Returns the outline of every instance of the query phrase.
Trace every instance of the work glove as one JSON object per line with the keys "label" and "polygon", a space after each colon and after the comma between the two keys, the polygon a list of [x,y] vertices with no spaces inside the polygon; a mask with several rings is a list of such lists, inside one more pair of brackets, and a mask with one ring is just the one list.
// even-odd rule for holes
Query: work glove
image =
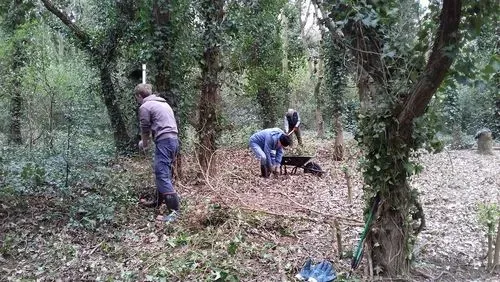
{"label": "work glove", "polygon": [[278,174],[278,165],[274,165],[272,168],[271,172],[272,172],[274,176],[277,176]]}
{"label": "work glove", "polygon": [[336,279],[336,274],[331,263],[325,260],[320,263],[314,267],[312,273],[307,281],[310,282],[328,282],[332,281]]}
{"label": "work glove", "polygon": [[143,144],[143,142],[141,139],[138,144],[139,149],[142,151],[146,151],[147,147],[146,148]]}
{"label": "work glove", "polygon": [[307,281],[311,275],[313,270],[314,265],[313,267],[311,264],[312,262],[310,258],[308,258],[300,272],[295,276],[298,279],[302,281]]}

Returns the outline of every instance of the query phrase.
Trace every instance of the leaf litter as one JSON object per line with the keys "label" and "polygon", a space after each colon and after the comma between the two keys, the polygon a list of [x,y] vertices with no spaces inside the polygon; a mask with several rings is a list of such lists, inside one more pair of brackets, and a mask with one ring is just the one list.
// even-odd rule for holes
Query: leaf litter
{"label": "leaf litter", "polygon": [[[354,250],[363,227],[362,177],[358,169],[359,151],[353,142],[347,142],[345,160],[341,162],[332,161],[332,141],[316,142],[313,155],[309,147],[304,151],[327,172],[322,177],[306,174],[300,168],[296,175],[281,175],[267,179],[260,178],[258,164],[248,150],[219,150],[217,154],[218,172],[216,177],[197,174],[198,166],[191,158],[184,157],[184,177],[174,183],[182,199],[182,218],[174,225],[157,224],[154,209],[145,209],[138,206],[124,206],[116,211],[113,223],[90,231],[69,226],[68,204],[56,198],[28,197],[0,200],[0,276],[2,280],[13,281],[24,279],[43,280],[200,281],[295,281],[295,275],[308,257],[331,260],[338,273],[349,271],[350,256]],[[426,228],[420,234],[416,243],[411,276],[403,279],[409,281],[500,281],[498,274],[485,271],[486,239],[486,228],[479,223],[478,206],[482,203],[500,203],[500,168],[499,155],[483,156],[472,150],[462,150],[420,155],[419,161],[424,167],[423,172],[411,180],[411,185],[418,189],[426,218]],[[136,195],[153,192],[154,188],[150,160],[146,158],[120,160],[115,169],[141,173],[140,182],[130,184]],[[352,277],[362,280],[368,279],[364,261]],[[351,175],[352,203],[348,203],[345,170]],[[340,227],[341,245],[338,244],[335,223]]]}

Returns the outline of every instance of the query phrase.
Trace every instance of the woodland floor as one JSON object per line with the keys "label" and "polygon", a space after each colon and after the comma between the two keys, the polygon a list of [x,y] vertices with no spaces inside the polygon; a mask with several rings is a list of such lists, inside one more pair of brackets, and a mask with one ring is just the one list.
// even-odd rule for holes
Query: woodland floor
{"label": "woodland floor", "polygon": [[[362,203],[361,176],[357,169],[359,153],[353,145],[348,145],[347,160],[343,162],[332,162],[332,142],[326,141],[317,144],[314,160],[328,173],[320,178],[299,170],[296,175],[281,175],[276,178],[260,179],[258,164],[247,150],[223,150],[218,153],[218,176],[207,182],[196,177],[194,163],[186,159],[184,163],[184,178],[177,182],[176,186],[182,197],[183,213],[180,222],[167,226],[155,223],[155,210],[132,206],[117,210],[114,222],[93,232],[69,227],[68,206],[57,198],[31,197],[24,199],[0,199],[0,281],[35,280],[58,280],[62,281],[93,280],[118,281],[295,281],[294,277],[307,258],[331,260],[339,274],[349,271],[350,258],[340,258],[333,222],[337,219],[341,230],[343,253],[347,256],[356,246],[362,227]],[[500,202],[500,150],[492,156],[480,156],[473,149],[421,155],[424,171],[412,181],[412,185],[419,189],[428,227],[419,235],[411,277],[402,277],[399,281],[500,281],[500,272],[490,273],[485,270],[486,238],[485,228],[479,224],[478,205],[484,202]],[[153,191],[151,164],[148,158],[121,160],[113,166],[117,173],[136,173],[144,182],[131,184],[136,194]],[[352,175],[353,203],[348,203],[346,180],[343,170],[346,166]],[[365,272],[365,260],[352,276],[354,282],[369,280]]]}

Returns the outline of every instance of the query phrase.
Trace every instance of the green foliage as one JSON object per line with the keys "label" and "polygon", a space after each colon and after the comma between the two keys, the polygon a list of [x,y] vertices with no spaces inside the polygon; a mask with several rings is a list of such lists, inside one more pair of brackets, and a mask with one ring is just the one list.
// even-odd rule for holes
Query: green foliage
{"label": "green foliage", "polygon": [[94,230],[98,227],[111,222],[114,217],[115,203],[111,203],[106,201],[103,197],[97,194],[90,194],[83,197],[79,198],[75,204],[71,207],[69,212],[70,220],[69,225],[73,227],[83,227],[90,230]]}
{"label": "green foliage", "polygon": [[487,228],[487,232],[492,236],[495,236],[495,227],[499,220],[500,216],[500,207],[498,204],[494,203],[480,203],[479,206],[479,211],[478,215],[479,221],[482,224]]}
{"label": "green foliage", "polygon": [[255,99],[255,104],[260,105],[260,115],[265,127],[271,127],[276,125],[277,118],[286,108],[286,97],[289,81],[288,76],[283,73],[282,66],[283,57],[282,40],[280,29],[279,15],[285,5],[286,1],[278,1],[264,0],[266,1],[250,2],[231,6],[233,11],[229,15],[230,21],[239,24],[233,26],[234,34],[238,35],[232,45],[234,49],[231,55],[230,67],[240,71],[246,70],[246,93]]}
{"label": "green foliage", "polygon": [[341,116],[345,107],[345,101],[344,97],[347,86],[347,70],[344,61],[347,55],[347,50],[336,44],[333,41],[330,34],[325,34],[323,40],[324,40],[323,53],[325,68],[324,72],[325,78],[323,85],[323,97],[324,103],[322,114],[323,112],[324,117],[333,116]]}
{"label": "green foliage", "polygon": [[46,174],[46,172],[44,168],[39,166],[36,164],[29,162],[22,168],[22,170],[20,176],[24,186],[29,189],[32,189],[40,186],[44,183]]}
{"label": "green foliage", "polygon": [[450,72],[450,76],[443,83],[437,95],[442,103],[437,107],[449,107],[450,100],[453,100],[455,112],[452,117],[449,112],[442,118],[445,125],[459,122],[459,128],[468,134],[473,135],[480,129],[486,127],[492,130],[494,134],[500,133],[500,122],[496,113],[497,109],[495,105],[500,99],[498,92],[499,82],[500,58],[498,54],[498,42],[500,38],[497,31],[498,14],[500,10],[500,4],[496,1],[465,1],[463,9],[465,12],[463,21],[466,29],[462,34],[464,38],[460,47],[460,51]]}

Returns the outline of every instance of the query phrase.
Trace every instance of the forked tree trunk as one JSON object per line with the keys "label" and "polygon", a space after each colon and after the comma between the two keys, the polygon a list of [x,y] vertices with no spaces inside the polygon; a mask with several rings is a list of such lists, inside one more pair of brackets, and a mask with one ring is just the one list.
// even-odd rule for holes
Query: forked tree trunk
{"label": "forked tree trunk", "polygon": [[222,68],[220,56],[221,34],[221,25],[224,13],[224,0],[205,0],[202,4],[202,11],[205,28],[204,35],[205,46],[203,56],[203,62],[200,66],[202,71],[202,85],[199,106],[198,138],[199,142],[197,148],[198,154],[198,160],[205,175],[210,176],[216,174],[216,162],[215,158],[216,144],[216,139],[220,130],[218,124],[220,97],[220,93],[219,74]]}
{"label": "forked tree trunk", "polygon": [[53,2],[49,0],[41,0],[44,6],[53,14],[60,19],[63,24],[67,26],[78,41],[78,47],[89,54],[93,64],[98,69],[101,86],[101,97],[105,104],[113,133],[116,149],[119,154],[125,154],[130,151],[132,144],[132,140],[129,135],[118,101],[112,78],[112,73],[117,53],[118,46],[128,22],[134,14],[133,0],[121,1],[116,2],[116,6],[117,12],[120,16],[113,26],[109,28],[108,32],[103,40],[97,40],[79,26],[77,22],[71,20],[60,8],[55,6]]}
{"label": "forked tree trunk", "polygon": [[[367,191],[372,198],[375,191],[380,197],[380,206],[373,225],[367,237],[367,243],[372,252],[374,271],[388,277],[397,277],[406,276],[409,270],[409,259],[412,246],[411,237],[412,233],[408,218],[412,206],[416,206],[416,202],[407,183],[407,173],[404,166],[409,162],[410,148],[415,147],[413,137],[413,123],[416,118],[423,115],[426,107],[444,78],[453,61],[454,56],[449,54],[457,50],[459,39],[459,34],[458,30],[461,12],[461,0],[444,0],[441,12],[439,26],[435,34],[432,50],[428,61],[417,82],[413,84],[406,96],[405,100],[389,109],[395,119],[383,119],[377,115],[377,111],[366,110],[373,113],[368,117],[380,120],[385,127],[383,136],[371,135],[362,141],[367,150],[367,162],[374,165],[366,168],[365,178],[366,184],[371,187]],[[375,100],[384,99],[388,95],[395,95],[392,85],[388,84],[387,74],[390,73],[381,56],[383,43],[379,31],[375,28],[366,26],[356,19],[350,19],[342,31],[350,37],[353,48],[351,50],[359,65],[374,82],[376,91]],[[324,22],[332,34],[336,34],[336,28],[331,18],[336,16],[335,10],[327,17],[323,17]],[[378,159],[386,153],[392,156],[391,162],[379,163]],[[366,128],[368,135],[382,131],[371,128]],[[318,0],[313,0],[315,5],[319,5]]]}

